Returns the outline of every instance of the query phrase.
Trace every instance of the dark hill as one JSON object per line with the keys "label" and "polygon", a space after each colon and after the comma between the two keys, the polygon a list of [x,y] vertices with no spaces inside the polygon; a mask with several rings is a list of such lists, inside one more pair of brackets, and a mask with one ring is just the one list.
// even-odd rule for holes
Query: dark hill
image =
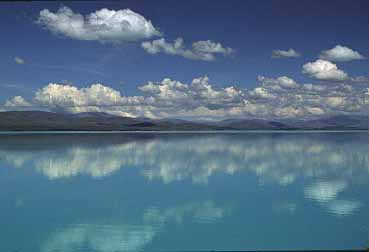
{"label": "dark hill", "polygon": [[177,119],[162,119],[156,120],[145,118],[139,118],[121,117],[105,113],[93,112],[74,114],[57,113],[38,111],[11,111],[7,112],[0,112],[0,131],[57,131],[61,130],[70,131],[115,131],[166,130],[170,131],[173,130],[364,130],[369,129],[369,116],[341,115],[311,120],[271,120],[250,118],[240,119],[230,119],[214,122],[200,122]]}

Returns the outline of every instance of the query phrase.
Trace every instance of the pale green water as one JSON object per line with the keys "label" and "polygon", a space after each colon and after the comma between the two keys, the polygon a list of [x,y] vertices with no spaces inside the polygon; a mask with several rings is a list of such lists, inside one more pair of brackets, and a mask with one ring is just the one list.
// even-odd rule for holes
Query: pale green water
{"label": "pale green water", "polygon": [[301,133],[195,134],[156,133],[134,134],[0,134],[0,252],[34,252],[38,251],[89,252],[213,250],[339,249],[361,248],[369,243],[369,133]]}

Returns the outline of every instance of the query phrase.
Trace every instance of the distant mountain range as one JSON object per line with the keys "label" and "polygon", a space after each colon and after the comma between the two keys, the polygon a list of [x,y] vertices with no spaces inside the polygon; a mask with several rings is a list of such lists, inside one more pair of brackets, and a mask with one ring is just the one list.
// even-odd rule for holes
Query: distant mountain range
{"label": "distant mountain range", "polygon": [[40,111],[10,111],[8,112],[0,112],[0,131],[73,131],[141,131],[145,130],[149,131],[154,130],[164,131],[183,130],[364,130],[369,129],[369,116],[347,115],[339,115],[326,118],[322,118],[310,120],[287,119],[283,120],[271,120],[250,118],[240,119],[230,119],[213,122],[204,122],[190,121],[178,119],[157,119],[121,117],[105,113],[92,112],[72,114],[56,113]]}

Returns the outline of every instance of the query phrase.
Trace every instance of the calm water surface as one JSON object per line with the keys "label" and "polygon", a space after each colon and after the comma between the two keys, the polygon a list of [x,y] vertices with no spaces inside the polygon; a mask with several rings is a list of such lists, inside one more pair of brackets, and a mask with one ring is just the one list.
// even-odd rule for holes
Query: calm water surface
{"label": "calm water surface", "polygon": [[93,252],[214,250],[333,249],[361,248],[369,244],[369,133],[259,133],[237,134],[157,134],[153,133],[137,134],[0,134],[0,252],[47,252],[51,251],[70,252],[88,251]]}

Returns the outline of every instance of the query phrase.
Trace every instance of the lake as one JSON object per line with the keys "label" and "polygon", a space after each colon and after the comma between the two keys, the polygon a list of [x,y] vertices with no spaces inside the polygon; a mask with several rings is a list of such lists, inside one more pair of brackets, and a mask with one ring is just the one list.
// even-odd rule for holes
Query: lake
{"label": "lake", "polygon": [[0,134],[0,199],[1,203],[0,228],[0,252],[44,252],[48,251],[73,252],[87,251],[92,252],[142,251],[247,250],[348,249],[362,248],[369,245],[369,132],[345,132],[291,133],[263,132],[234,133],[118,133],[104,134],[84,133]]}

